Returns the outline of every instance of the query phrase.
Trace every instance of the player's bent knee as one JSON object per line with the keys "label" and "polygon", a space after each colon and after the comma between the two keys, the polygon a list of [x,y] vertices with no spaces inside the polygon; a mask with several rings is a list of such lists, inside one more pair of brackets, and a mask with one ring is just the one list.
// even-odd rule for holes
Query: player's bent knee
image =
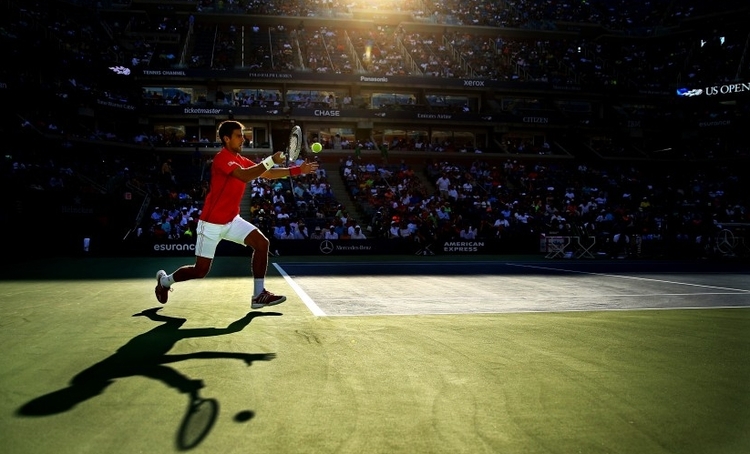
{"label": "player's bent knee", "polygon": [[247,246],[251,247],[254,251],[261,252],[268,250],[270,245],[268,240],[264,239],[263,241],[255,241],[251,243],[246,243]]}
{"label": "player's bent knee", "polygon": [[198,279],[203,278],[207,276],[211,268],[212,260],[200,257],[196,261],[195,265],[192,267],[192,271],[193,277]]}
{"label": "player's bent knee", "polygon": [[245,240],[245,244],[250,247],[257,251],[261,252],[269,250],[269,239],[258,230],[255,230],[249,234]]}

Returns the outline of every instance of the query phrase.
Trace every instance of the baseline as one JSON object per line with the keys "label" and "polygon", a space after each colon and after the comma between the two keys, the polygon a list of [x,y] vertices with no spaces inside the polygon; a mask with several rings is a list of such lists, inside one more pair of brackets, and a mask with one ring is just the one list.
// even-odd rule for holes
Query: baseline
{"label": "baseline", "polygon": [[288,284],[289,284],[312,313],[313,315],[318,316],[326,316],[326,314],[314,301],[294,280],[279,264],[273,262],[273,265],[277,270],[284,278]]}
{"label": "baseline", "polygon": [[549,267],[534,265],[511,263],[507,263],[504,265],[516,267],[537,269],[542,270],[564,272],[590,275],[616,278],[638,280],[666,284],[682,285],[695,287],[743,293],[750,293],[750,290],[734,288],[684,282],[680,282],[661,279],[657,279],[638,276],[632,276],[586,271]]}

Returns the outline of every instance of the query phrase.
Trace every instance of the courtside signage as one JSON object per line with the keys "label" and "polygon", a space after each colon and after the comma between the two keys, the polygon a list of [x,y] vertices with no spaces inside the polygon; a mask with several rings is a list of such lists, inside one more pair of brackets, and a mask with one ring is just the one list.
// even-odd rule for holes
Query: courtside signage
{"label": "courtside signage", "polygon": [[703,89],[698,88],[694,89],[682,88],[677,88],[677,96],[690,98],[692,97],[709,96],[726,95],[746,92],[750,91],[750,82],[743,82],[739,83],[727,84],[706,87]]}
{"label": "courtside signage", "polygon": [[169,244],[160,243],[153,246],[154,251],[160,252],[169,251],[195,251],[195,244],[183,244],[179,243]]}
{"label": "courtside signage", "polygon": [[330,254],[336,252],[373,252],[373,246],[369,244],[358,243],[360,244],[345,244],[335,243],[329,240],[325,240],[320,243],[319,248],[320,252],[324,254]]}
{"label": "courtside signage", "polygon": [[470,252],[479,252],[485,249],[485,242],[481,241],[450,241],[444,243],[442,249],[443,252],[459,252],[463,253]]}

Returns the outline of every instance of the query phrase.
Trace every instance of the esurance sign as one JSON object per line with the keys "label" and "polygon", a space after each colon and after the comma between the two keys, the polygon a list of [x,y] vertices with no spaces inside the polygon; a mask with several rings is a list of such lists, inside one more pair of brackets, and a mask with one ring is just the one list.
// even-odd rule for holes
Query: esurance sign
{"label": "esurance sign", "polygon": [[677,96],[686,98],[706,96],[716,96],[736,94],[746,92],[750,92],[750,82],[737,83],[709,86],[702,89],[698,88],[694,89],[682,88],[677,88]]}

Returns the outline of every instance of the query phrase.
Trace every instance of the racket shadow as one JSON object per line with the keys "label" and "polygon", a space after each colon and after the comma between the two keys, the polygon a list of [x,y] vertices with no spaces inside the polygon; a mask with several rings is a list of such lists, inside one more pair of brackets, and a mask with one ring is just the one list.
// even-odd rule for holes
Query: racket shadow
{"label": "racket shadow", "polygon": [[219,405],[217,399],[202,399],[199,392],[204,386],[203,380],[187,377],[166,364],[193,359],[235,359],[243,361],[249,366],[255,361],[269,361],[277,356],[273,353],[250,353],[203,351],[184,354],[167,354],[179,340],[191,338],[220,336],[240,332],[257,317],[282,316],[276,312],[251,312],[223,328],[202,328],[180,329],[187,319],[160,315],[160,307],[146,310],[133,316],[143,316],[162,324],[133,338],[110,356],[75,375],[66,387],[35,398],[24,404],[15,411],[17,417],[38,417],[54,415],[71,410],[79,404],[99,395],[118,379],[135,376],[143,376],[157,380],[189,396],[189,408],[178,434],[178,448],[185,450],[197,446],[209,433],[217,417]]}
{"label": "racket shadow", "polygon": [[177,446],[179,450],[184,451],[192,449],[199,445],[205,438],[209,434],[215,423],[219,412],[219,405],[218,400],[211,398],[202,398],[197,390],[191,394],[188,404],[188,407],[177,434]]}

